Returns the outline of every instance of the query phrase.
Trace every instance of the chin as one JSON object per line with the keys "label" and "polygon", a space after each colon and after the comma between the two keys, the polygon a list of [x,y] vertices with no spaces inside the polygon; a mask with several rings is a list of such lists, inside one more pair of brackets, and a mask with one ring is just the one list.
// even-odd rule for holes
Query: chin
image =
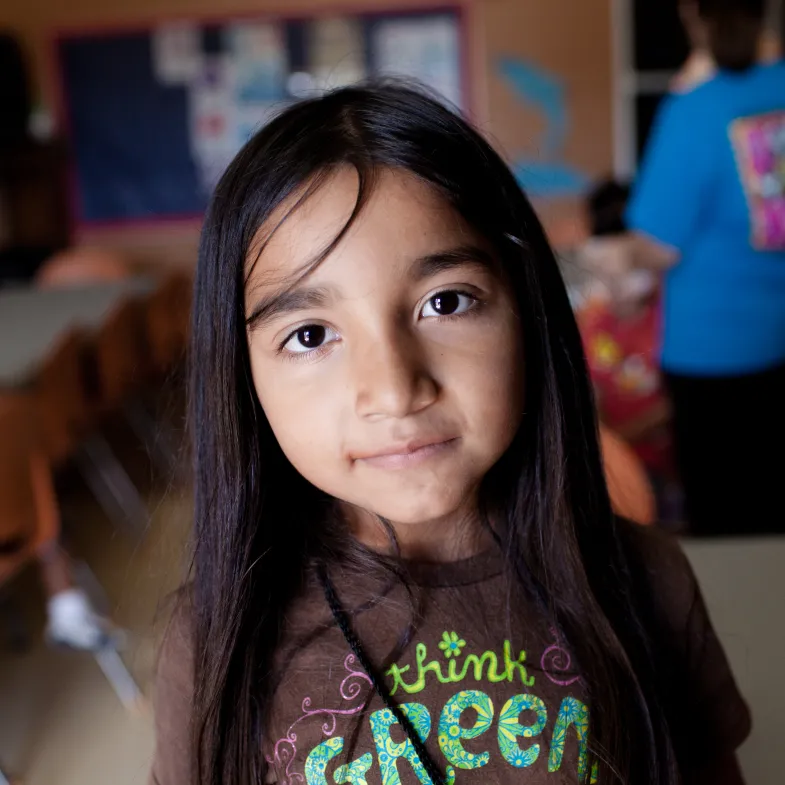
{"label": "chin", "polygon": [[439,492],[429,493],[412,493],[403,492],[394,498],[384,499],[377,497],[370,500],[362,506],[395,525],[419,525],[447,518],[459,512],[464,506],[465,501],[460,494],[445,494],[442,488]]}

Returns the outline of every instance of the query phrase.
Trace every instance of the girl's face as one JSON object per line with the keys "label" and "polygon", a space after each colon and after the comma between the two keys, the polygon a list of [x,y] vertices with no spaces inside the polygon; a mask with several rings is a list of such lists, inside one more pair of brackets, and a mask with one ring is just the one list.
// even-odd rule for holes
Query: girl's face
{"label": "girl's face", "polygon": [[[350,216],[357,197],[358,176],[349,168],[339,171],[316,194],[297,207],[272,234],[257,261],[253,248],[248,263],[252,268],[245,299],[253,380],[261,404],[286,457],[307,480],[332,496],[401,525],[440,521],[473,512],[478,484],[511,443],[522,418],[522,340],[514,300],[490,248],[430,188],[409,174],[387,171],[380,176],[365,207],[343,240],[319,266],[292,287],[303,269],[335,238]],[[292,198],[267,224],[275,227],[296,200]],[[263,226],[256,247],[269,236]]]}

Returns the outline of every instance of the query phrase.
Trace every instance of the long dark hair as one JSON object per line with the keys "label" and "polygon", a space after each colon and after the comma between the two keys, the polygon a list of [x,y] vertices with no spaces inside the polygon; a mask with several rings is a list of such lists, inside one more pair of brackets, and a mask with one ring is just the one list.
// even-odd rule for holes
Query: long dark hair
{"label": "long dark hair", "polygon": [[759,40],[762,32],[765,13],[765,0],[698,0],[698,11],[706,27],[709,48],[715,61],[720,68],[732,71],[745,71],[757,63]]}
{"label": "long dark hair", "polygon": [[339,552],[328,545],[336,525],[325,500],[288,462],[274,438],[252,385],[245,327],[244,296],[246,258],[255,235],[279,204],[305,187],[305,200],[337,166],[353,166],[361,178],[356,215],[373,185],[374,172],[388,168],[408,171],[426,182],[495,248],[517,298],[525,353],[525,417],[511,447],[485,479],[481,494],[482,510],[503,549],[510,573],[545,611],[576,657],[591,699],[590,751],[600,766],[601,781],[661,785],[677,781],[665,713],[658,701],[658,680],[625,549],[613,516],[603,477],[592,397],[578,332],[557,263],[536,214],[511,173],[489,144],[459,116],[417,90],[392,83],[344,89],[291,107],[263,129],[240,152],[217,186],[204,226],[196,278],[192,340],[190,398],[196,466],[195,549],[192,596],[195,649],[194,760],[198,785],[248,785],[265,781],[264,746],[270,743],[268,713],[274,690],[273,656],[282,639],[285,615],[310,560]]}

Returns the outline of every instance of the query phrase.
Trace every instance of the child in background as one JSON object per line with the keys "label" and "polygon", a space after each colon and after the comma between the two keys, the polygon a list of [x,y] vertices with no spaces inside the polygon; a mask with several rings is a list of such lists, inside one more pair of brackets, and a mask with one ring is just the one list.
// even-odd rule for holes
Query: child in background
{"label": "child in background", "polygon": [[[658,348],[660,329],[660,295],[658,278],[648,271],[634,271],[624,276],[592,281],[585,293],[577,314],[601,420],[628,443],[638,455],[660,491],[665,481],[673,478],[673,467],[669,404],[661,381],[658,363]],[[610,254],[614,252],[613,244],[604,241],[624,232],[624,214],[629,193],[628,186],[609,180],[598,185],[588,196],[588,209],[592,236],[599,242],[589,241],[583,253],[587,256],[599,253]]]}
{"label": "child in background", "polygon": [[160,657],[152,781],[158,785],[379,785],[506,785],[593,782],[638,785],[741,785],[735,751],[749,731],[749,716],[708,618],[694,575],[677,544],[661,532],[614,518],[604,481],[593,403],[578,331],[559,268],[535,213],[509,169],[480,134],[442,104],[408,88],[387,84],[344,89],[288,108],[250,141],[223,175],[206,216],[196,274],[190,398],[195,447],[195,551],[192,576]]}

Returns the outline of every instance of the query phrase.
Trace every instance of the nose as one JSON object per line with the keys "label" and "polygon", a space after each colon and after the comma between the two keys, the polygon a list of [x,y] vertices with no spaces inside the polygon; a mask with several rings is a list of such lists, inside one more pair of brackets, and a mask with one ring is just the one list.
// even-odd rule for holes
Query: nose
{"label": "nose", "polygon": [[438,397],[439,387],[428,368],[428,364],[413,336],[402,335],[396,330],[397,334],[367,340],[362,347],[357,347],[353,361],[353,373],[355,392],[355,406],[358,416],[367,419],[403,418],[428,408]]}

